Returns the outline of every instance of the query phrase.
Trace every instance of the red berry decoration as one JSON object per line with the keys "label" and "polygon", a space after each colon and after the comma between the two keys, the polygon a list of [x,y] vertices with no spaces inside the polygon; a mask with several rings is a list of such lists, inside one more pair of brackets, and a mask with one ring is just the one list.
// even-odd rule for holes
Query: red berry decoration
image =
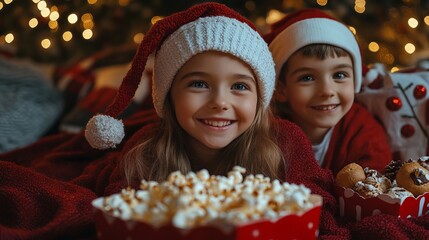
{"label": "red berry decoration", "polygon": [[402,106],[402,102],[400,98],[395,96],[394,96],[387,98],[386,103],[387,110],[388,109],[392,111],[396,111],[399,110]]}
{"label": "red berry decoration", "polygon": [[408,124],[407,124],[403,126],[402,125],[401,131],[401,135],[406,138],[408,138],[414,135],[415,131],[414,127],[412,125]]}
{"label": "red berry decoration", "polygon": [[416,87],[414,89],[413,94],[416,99],[421,99],[425,97],[427,93],[427,88],[425,86],[421,85],[416,85]]}

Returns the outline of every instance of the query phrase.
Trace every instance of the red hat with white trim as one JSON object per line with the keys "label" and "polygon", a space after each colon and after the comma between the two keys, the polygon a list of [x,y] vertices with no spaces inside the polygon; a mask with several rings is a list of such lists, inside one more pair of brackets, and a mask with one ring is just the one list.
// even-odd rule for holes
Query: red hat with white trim
{"label": "red hat with white trim", "polygon": [[275,67],[277,76],[279,76],[280,71],[285,62],[289,59],[291,55],[301,48],[311,44],[326,44],[342,48],[349,53],[352,59],[354,67],[355,87],[355,91],[357,94],[360,90],[362,82],[362,59],[360,49],[357,41],[355,37],[348,27],[333,17],[320,10],[311,8],[297,11],[287,15],[282,19],[272,25],[270,33],[266,34],[264,38],[268,44],[273,56],[276,67]]}
{"label": "red hat with white trim", "polygon": [[259,87],[264,108],[268,107],[274,90],[275,80],[274,62],[267,45],[252,23],[238,13],[222,4],[214,3],[203,3],[172,15],[157,22],[148,32],[137,50],[130,69],[123,80],[115,100],[106,110],[104,114],[99,114],[90,119],[86,127],[85,136],[87,140],[93,148],[102,149],[113,148],[124,139],[124,126],[121,120],[115,119],[129,104],[138,86],[149,55],[155,55],[153,85],[152,94],[154,106],[158,115],[163,118],[164,103],[175,75],[186,62],[194,55],[211,50],[228,53],[240,59],[249,65],[254,72]]}

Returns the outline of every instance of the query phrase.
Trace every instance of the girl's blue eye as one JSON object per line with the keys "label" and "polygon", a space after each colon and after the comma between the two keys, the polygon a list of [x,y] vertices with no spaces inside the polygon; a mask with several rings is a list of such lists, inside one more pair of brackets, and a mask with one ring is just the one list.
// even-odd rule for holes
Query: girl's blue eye
{"label": "girl's blue eye", "polygon": [[206,88],[207,86],[207,84],[203,81],[194,81],[190,83],[191,88],[192,87],[199,88]]}
{"label": "girl's blue eye", "polygon": [[238,83],[234,84],[231,88],[235,90],[245,90],[249,89],[247,85],[242,83]]}

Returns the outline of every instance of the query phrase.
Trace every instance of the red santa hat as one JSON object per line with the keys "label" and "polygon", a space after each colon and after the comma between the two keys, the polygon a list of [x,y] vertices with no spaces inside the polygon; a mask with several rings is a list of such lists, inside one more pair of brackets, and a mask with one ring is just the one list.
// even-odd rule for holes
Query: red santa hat
{"label": "red santa hat", "polygon": [[282,19],[271,26],[271,32],[264,36],[273,55],[274,61],[276,65],[275,69],[278,77],[282,67],[292,54],[301,48],[311,44],[327,44],[342,48],[350,54],[354,65],[355,87],[355,91],[357,94],[360,90],[362,82],[362,60],[359,46],[356,39],[351,31],[343,24],[331,16],[317,9],[303,9],[287,15]]}
{"label": "red santa hat", "polygon": [[115,119],[129,104],[138,86],[149,55],[155,55],[154,73],[152,94],[154,106],[158,115],[162,118],[164,102],[169,91],[174,77],[181,67],[194,55],[211,50],[228,53],[242,60],[252,68],[257,79],[262,101],[265,108],[269,105],[274,89],[275,79],[274,61],[266,43],[251,22],[236,12],[222,4],[214,3],[203,3],[172,15],[157,22],[148,32],[137,50],[130,69],[124,78],[114,101],[106,110],[104,114],[97,115],[90,119],[86,127],[85,136],[87,140],[93,148],[102,149],[113,148],[122,141],[124,135],[124,127],[122,121]]}

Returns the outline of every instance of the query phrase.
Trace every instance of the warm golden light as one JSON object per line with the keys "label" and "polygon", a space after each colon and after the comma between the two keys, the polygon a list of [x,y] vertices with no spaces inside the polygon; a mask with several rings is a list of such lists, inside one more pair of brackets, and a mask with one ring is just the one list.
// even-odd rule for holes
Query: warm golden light
{"label": "warm golden light", "polygon": [[276,22],[282,18],[285,14],[284,14],[281,12],[277,10],[273,9],[269,11],[267,15],[266,23],[268,24],[272,24],[272,23]]}
{"label": "warm golden light", "polygon": [[429,25],[429,16],[425,16],[427,17],[424,17],[424,21],[426,25]]}
{"label": "warm golden light", "polygon": [[56,21],[49,21],[48,25],[50,29],[54,30],[58,28],[58,22]]}
{"label": "warm golden light", "polygon": [[392,67],[390,71],[391,72],[395,72],[399,71],[399,68],[397,67]]}
{"label": "warm golden light", "polygon": [[414,53],[416,49],[414,45],[411,43],[407,43],[404,47],[405,51],[409,54],[410,54]]}
{"label": "warm golden light", "polygon": [[33,18],[29,20],[29,24],[28,22],[30,28],[34,28],[37,27],[38,23],[38,22],[37,18]]}
{"label": "warm golden light", "polygon": [[158,21],[162,19],[162,17],[160,16],[154,16],[154,18],[153,16],[151,20],[152,26],[154,24]]}
{"label": "warm golden light", "polygon": [[41,11],[46,8],[47,8],[47,3],[45,1],[41,1],[37,3],[37,8]]}
{"label": "warm golden light", "polygon": [[118,3],[120,6],[124,7],[128,5],[129,5],[130,1],[131,0],[119,0]]}
{"label": "warm golden light", "polygon": [[59,13],[56,11],[54,11],[50,13],[49,18],[51,21],[57,21],[59,17]]}
{"label": "warm golden light", "polygon": [[416,28],[418,25],[419,24],[417,19],[413,18],[409,18],[408,21],[408,25],[412,28]]}
{"label": "warm golden light", "polygon": [[86,21],[83,23],[83,27],[86,29],[92,29],[94,26],[94,22],[92,21]]}
{"label": "warm golden light", "polygon": [[318,5],[323,6],[325,6],[326,5],[328,1],[326,0],[318,0],[316,1]]}
{"label": "warm golden light", "polygon": [[63,40],[67,42],[71,40],[73,38],[73,34],[69,31],[65,31],[67,32],[64,32],[62,36]]}
{"label": "warm golden light", "polygon": [[363,5],[363,7],[356,5],[354,8],[354,9],[356,12],[361,14],[365,12],[365,8]]}
{"label": "warm golden light", "polygon": [[9,33],[5,35],[5,41],[6,43],[10,43],[14,41],[14,35],[11,33]]}
{"label": "warm golden light", "polygon": [[44,39],[41,41],[41,45],[44,49],[48,49],[51,45],[51,41],[48,39]]}
{"label": "warm golden light", "polygon": [[365,12],[365,8],[366,2],[365,0],[355,0],[355,4],[354,8],[357,13],[363,13]]}
{"label": "warm golden light", "polygon": [[50,14],[50,9],[49,8],[45,8],[41,10],[41,16],[46,17],[48,17]]}
{"label": "warm golden light", "polygon": [[4,6],[2,2],[0,2],[0,10],[3,9],[3,5]]}
{"label": "warm golden light", "polygon": [[370,42],[368,46],[368,48],[371,52],[375,52],[379,51],[380,47],[379,47],[378,43],[374,42]]}
{"label": "warm golden light", "polygon": [[92,5],[97,3],[97,0],[89,0],[87,1],[89,5],[90,3]]}
{"label": "warm golden light", "polygon": [[93,18],[92,14],[88,13],[86,13],[82,15],[81,18],[82,22],[92,21],[93,19]]}
{"label": "warm golden light", "polygon": [[348,27],[351,32],[355,35],[357,34],[357,32],[355,28],[351,26]]}
{"label": "warm golden light", "polygon": [[6,5],[12,3],[12,0],[4,0],[4,2]]}
{"label": "warm golden light", "polygon": [[89,40],[87,39],[91,39],[93,35],[93,33],[91,29],[87,29],[83,31],[82,34],[83,38]]}
{"label": "warm golden light", "polygon": [[139,44],[143,39],[144,38],[144,34],[142,33],[138,33],[134,35],[133,39],[134,43]]}
{"label": "warm golden light", "polygon": [[71,24],[75,24],[78,20],[78,16],[77,15],[73,13],[74,14],[70,14],[67,19],[69,20],[67,21]]}

